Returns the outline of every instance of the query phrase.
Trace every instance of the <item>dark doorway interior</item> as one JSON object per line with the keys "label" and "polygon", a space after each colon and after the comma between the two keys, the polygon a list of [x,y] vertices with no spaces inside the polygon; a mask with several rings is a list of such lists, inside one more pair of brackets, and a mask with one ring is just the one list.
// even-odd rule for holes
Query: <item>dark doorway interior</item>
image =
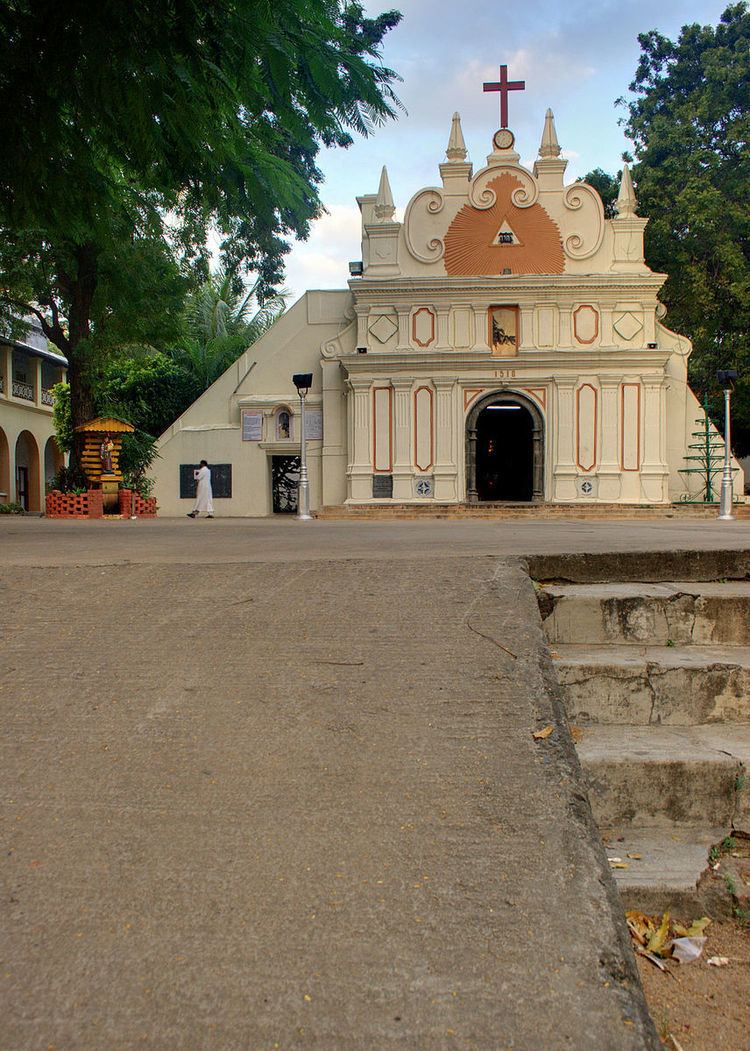
{"label": "dark doorway interior", "polygon": [[22,506],[25,511],[29,511],[29,487],[28,468],[24,466],[16,466],[17,480],[17,502]]}
{"label": "dark doorway interior", "polygon": [[477,420],[476,464],[476,484],[479,501],[500,501],[523,502],[531,501],[533,494],[533,422],[531,414],[523,406],[505,403],[486,406],[481,412]]}
{"label": "dark doorway interior", "polygon": [[296,514],[298,507],[298,486],[300,474],[300,457],[272,456],[271,461],[272,483],[272,504],[274,513],[287,513]]}

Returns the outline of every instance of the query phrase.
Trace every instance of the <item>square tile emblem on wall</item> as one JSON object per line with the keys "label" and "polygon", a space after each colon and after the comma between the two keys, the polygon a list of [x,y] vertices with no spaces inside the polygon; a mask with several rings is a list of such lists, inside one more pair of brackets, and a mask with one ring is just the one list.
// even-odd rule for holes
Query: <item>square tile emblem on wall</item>
{"label": "square tile emblem on wall", "polygon": [[414,487],[415,496],[423,498],[431,498],[433,495],[433,478],[430,476],[423,476],[421,477],[415,478]]}
{"label": "square tile emblem on wall", "polygon": [[598,480],[596,477],[584,476],[578,476],[576,483],[577,496],[582,499],[596,499],[598,490]]}

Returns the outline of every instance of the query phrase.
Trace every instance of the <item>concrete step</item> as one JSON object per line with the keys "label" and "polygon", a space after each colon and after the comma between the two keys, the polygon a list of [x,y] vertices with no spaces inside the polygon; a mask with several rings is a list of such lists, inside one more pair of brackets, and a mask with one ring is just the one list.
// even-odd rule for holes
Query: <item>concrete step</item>
{"label": "concrete step", "polygon": [[721,722],[750,723],[750,646],[703,646],[567,645],[556,644],[552,651],[569,718],[575,724],[599,724],[692,726],[696,724]]}
{"label": "concrete step", "polygon": [[750,580],[717,582],[626,583],[549,585],[540,589],[538,596],[548,638],[554,643],[625,643],[665,645],[669,642],[679,645],[720,643],[725,644],[750,645]]}
{"label": "concrete step", "polygon": [[705,878],[709,873],[709,853],[712,847],[721,843],[729,831],[724,827],[688,826],[665,830],[656,830],[652,828],[630,827],[602,830],[608,858],[618,860],[612,871],[625,907],[649,913],[658,913],[668,910],[677,916],[694,917],[697,911],[708,911],[715,916],[731,908],[731,902],[723,886]]}
{"label": "concrete step", "polygon": [[650,726],[592,726],[584,729],[577,746],[579,757],[587,776],[592,812],[600,828],[639,826],[643,828],[670,828],[681,825],[750,830],[750,786],[747,781],[750,768],[750,725],[723,724],[719,725],[682,727]]}
{"label": "concrete step", "polygon": [[697,518],[712,519],[717,517],[716,505],[690,504],[637,505],[633,504],[527,503],[437,503],[432,501],[398,502],[388,500],[381,503],[326,505],[315,512],[315,517],[323,519],[382,519],[441,518],[504,519],[527,518],[541,519],[556,518],[604,520],[619,519],[632,519]]}

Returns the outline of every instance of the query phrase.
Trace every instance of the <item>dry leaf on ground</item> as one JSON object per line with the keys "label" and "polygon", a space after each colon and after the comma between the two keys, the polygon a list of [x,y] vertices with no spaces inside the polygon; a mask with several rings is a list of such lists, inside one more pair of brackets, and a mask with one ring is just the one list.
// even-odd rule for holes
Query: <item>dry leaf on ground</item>
{"label": "dry leaf on ground", "polygon": [[553,732],[553,727],[550,723],[541,730],[534,732],[533,735],[534,739],[541,740],[548,738]]}

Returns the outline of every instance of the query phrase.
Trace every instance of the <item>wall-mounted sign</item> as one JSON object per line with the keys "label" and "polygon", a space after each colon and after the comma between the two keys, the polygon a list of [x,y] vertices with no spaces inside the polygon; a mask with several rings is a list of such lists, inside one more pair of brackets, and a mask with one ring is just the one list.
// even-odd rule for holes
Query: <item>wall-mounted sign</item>
{"label": "wall-mounted sign", "polygon": [[242,441],[261,441],[262,437],[262,430],[263,416],[262,412],[243,410],[242,415]]}
{"label": "wall-mounted sign", "polygon": [[306,435],[308,440],[319,440],[323,438],[323,414],[321,410],[306,410]]}

